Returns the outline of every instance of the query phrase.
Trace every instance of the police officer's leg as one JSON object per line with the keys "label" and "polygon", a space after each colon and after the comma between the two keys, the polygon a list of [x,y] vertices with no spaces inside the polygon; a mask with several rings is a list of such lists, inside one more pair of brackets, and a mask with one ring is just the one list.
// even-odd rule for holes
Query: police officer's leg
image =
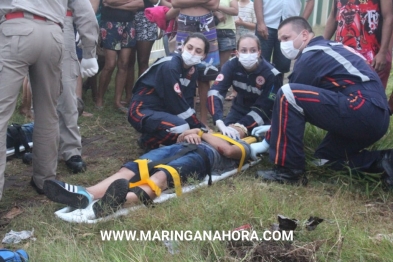
{"label": "police officer's leg", "polygon": [[77,81],[79,73],[79,64],[74,50],[65,50],[62,65],[62,92],[58,100],[57,110],[59,117],[60,141],[59,147],[59,152],[69,168],[75,173],[84,171],[85,165],[80,157],[82,148],[81,137],[77,124],[78,118],[78,114],[76,90]]}
{"label": "police officer's leg", "polygon": [[168,113],[162,112],[154,112],[156,113],[147,116],[143,119],[142,128],[143,133],[141,139],[142,144],[149,148],[157,148],[160,144],[165,145],[169,145],[175,143],[178,135],[186,130],[190,129],[189,124],[184,120],[174,115]]}
{"label": "police officer's leg", "polygon": [[13,42],[22,38],[26,38],[29,36],[22,36],[21,33],[31,29],[33,31],[32,26],[26,26],[26,24],[19,19],[17,20],[13,20],[11,24],[10,21],[6,21],[0,24],[0,37],[0,118],[0,200],[2,196],[4,181],[4,174],[6,163],[6,134],[8,122],[14,111],[19,91],[24,78],[28,72],[28,65],[30,56],[29,51],[21,53],[18,50],[18,42]]}
{"label": "police officer's leg", "polygon": [[35,185],[41,190],[44,180],[54,178],[56,174],[59,137],[59,130],[58,117],[56,109],[58,97],[60,93],[61,77],[61,66],[63,47],[63,34],[61,29],[58,25],[48,22],[33,20],[36,25],[35,29],[38,32],[35,38],[31,40],[28,45],[40,45],[40,52],[38,57],[36,63],[30,66],[30,78],[31,82],[35,115],[35,126],[33,136],[34,147],[33,154],[33,177]]}

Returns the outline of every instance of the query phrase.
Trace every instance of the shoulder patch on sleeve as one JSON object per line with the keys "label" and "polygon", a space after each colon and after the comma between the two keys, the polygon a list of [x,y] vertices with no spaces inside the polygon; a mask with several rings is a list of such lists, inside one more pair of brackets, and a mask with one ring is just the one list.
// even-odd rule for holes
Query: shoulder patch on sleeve
{"label": "shoulder patch on sleeve", "polygon": [[174,90],[177,94],[181,94],[181,91],[180,86],[177,82],[174,86]]}
{"label": "shoulder patch on sleeve", "polygon": [[223,74],[219,74],[216,78],[215,82],[216,81],[219,81],[217,82],[224,80],[224,75]]}

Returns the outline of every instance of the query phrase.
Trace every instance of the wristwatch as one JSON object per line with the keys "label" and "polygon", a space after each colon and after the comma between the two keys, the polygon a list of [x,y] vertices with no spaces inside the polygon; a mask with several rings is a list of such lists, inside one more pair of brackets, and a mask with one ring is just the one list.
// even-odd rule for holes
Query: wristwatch
{"label": "wristwatch", "polygon": [[208,133],[208,129],[205,127],[201,127],[199,131],[198,132],[198,136],[201,137],[203,137],[201,136],[205,133]]}

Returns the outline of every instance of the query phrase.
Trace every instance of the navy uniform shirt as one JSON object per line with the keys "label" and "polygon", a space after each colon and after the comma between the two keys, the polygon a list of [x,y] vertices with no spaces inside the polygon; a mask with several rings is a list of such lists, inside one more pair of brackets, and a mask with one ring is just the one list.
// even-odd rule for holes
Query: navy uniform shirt
{"label": "navy uniform shirt", "polygon": [[256,126],[270,123],[273,105],[277,91],[282,85],[281,77],[279,76],[280,72],[262,58],[257,67],[253,72],[247,72],[238,60],[238,58],[234,57],[225,63],[211,88],[208,93],[208,109],[213,118],[214,122],[223,118],[223,100],[228,90],[232,85],[237,94],[233,102],[232,108],[240,112],[245,112],[244,116],[238,123],[242,124],[249,129]]}
{"label": "navy uniform shirt", "polygon": [[361,55],[351,48],[335,42],[325,40],[320,36],[311,40],[307,46],[302,52],[295,63],[293,72],[289,77],[289,83],[297,83],[304,84],[343,93],[347,95],[360,92],[365,99],[371,101],[375,106],[388,110],[387,99],[380,79],[376,72],[369,66]]}
{"label": "navy uniform shirt", "polygon": [[193,102],[197,84],[198,74],[195,66],[185,69],[183,65],[183,61],[180,54],[173,54],[173,56],[165,57],[157,61],[145,72],[138,79],[133,89],[133,101],[143,101],[143,105],[141,109],[150,109],[156,111],[161,111],[176,115],[186,121],[190,126],[192,128],[200,127],[200,123],[196,116],[195,111],[193,108]]}

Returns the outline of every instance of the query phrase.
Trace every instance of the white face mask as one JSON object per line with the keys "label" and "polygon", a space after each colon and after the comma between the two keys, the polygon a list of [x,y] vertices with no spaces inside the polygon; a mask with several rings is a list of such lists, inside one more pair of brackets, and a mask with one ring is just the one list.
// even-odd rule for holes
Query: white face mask
{"label": "white face mask", "polygon": [[258,61],[258,53],[246,53],[248,54],[243,53],[239,53],[239,57],[238,59],[239,61],[245,69],[251,69]]}
{"label": "white face mask", "polygon": [[201,61],[203,57],[201,56],[196,55],[192,55],[192,54],[185,50],[183,50],[182,55],[182,56],[184,63],[188,66],[192,66],[201,63]]}
{"label": "white face mask", "polygon": [[303,45],[304,43],[303,41],[301,45],[298,49],[294,47],[294,40],[296,40],[301,34],[301,33],[293,40],[282,42],[280,44],[280,48],[283,55],[287,58],[291,60],[295,59],[298,55],[300,51],[300,49]]}

